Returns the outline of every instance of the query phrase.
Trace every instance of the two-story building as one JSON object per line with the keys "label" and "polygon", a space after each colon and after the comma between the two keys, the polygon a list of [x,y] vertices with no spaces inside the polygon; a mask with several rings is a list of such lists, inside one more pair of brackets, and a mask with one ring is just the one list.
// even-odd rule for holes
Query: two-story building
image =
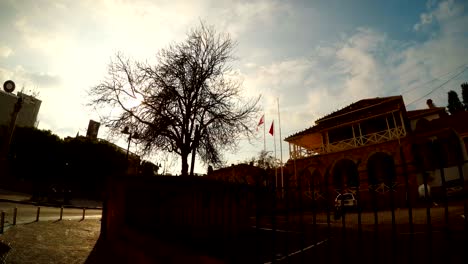
{"label": "two-story building", "polygon": [[[461,135],[468,131],[463,127],[457,132],[450,124],[456,121],[447,122],[447,118],[457,119],[447,115],[444,108],[438,108],[430,104],[430,108],[407,112],[402,96],[381,97],[361,100],[317,120],[314,126],[292,135],[284,139],[289,143],[290,159],[286,165],[289,178],[289,184],[299,186],[304,196],[320,204],[334,199],[339,193],[354,193],[362,207],[372,207],[403,206],[409,201],[415,201],[418,197],[418,188],[425,180],[436,188],[442,186],[444,180],[439,180],[442,171],[447,182],[457,179],[464,179],[466,151]],[[435,156],[438,152],[445,155],[443,159]],[[446,148],[442,152],[435,149]]]}

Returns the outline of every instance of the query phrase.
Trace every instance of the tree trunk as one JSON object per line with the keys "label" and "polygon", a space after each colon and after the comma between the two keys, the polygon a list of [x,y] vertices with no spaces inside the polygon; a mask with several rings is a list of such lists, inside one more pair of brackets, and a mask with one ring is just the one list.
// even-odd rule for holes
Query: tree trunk
{"label": "tree trunk", "polygon": [[191,157],[190,175],[190,176],[194,176],[194,169],[195,161],[196,151],[198,147],[199,135],[200,131],[199,130],[199,125],[196,125],[195,134],[194,140],[192,144],[193,144],[193,147]]}
{"label": "tree trunk", "polygon": [[188,155],[189,153],[185,151],[184,150],[181,154],[182,165],[181,176],[188,176]]}

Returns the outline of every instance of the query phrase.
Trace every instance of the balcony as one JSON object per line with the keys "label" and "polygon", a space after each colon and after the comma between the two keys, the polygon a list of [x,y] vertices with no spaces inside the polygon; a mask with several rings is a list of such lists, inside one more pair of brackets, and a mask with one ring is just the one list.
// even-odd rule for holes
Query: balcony
{"label": "balcony", "polygon": [[354,137],[354,138],[344,140],[331,143],[327,145],[323,145],[320,147],[312,149],[308,149],[297,146],[295,146],[294,151],[291,151],[291,158],[301,158],[308,157],[320,154],[324,154],[347,150],[359,147],[375,144],[386,142],[392,140],[401,138],[406,136],[406,130],[402,127],[397,127],[395,128],[390,128],[386,130],[364,135]]}

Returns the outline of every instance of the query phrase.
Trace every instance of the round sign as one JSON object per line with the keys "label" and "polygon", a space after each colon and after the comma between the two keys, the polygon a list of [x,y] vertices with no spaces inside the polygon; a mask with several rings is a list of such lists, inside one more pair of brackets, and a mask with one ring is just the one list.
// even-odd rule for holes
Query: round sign
{"label": "round sign", "polygon": [[12,80],[8,80],[4,82],[3,87],[4,90],[9,93],[13,92],[15,88],[15,84]]}

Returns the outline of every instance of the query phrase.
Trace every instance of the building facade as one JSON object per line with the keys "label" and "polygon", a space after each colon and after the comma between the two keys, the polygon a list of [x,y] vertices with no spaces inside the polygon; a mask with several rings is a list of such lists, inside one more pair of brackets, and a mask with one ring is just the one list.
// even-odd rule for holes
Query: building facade
{"label": "building facade", "polygon": [[335,199],[339,194],[348,193],[354,194],[362,207],[375,207],[404,206],[410,201],[415,201],[419,198],[418,187],[425,182],[436,190],[451,183],[463,189],[467,167],[465,163],[467,158],[464,140],[467,135],[464,127],[456,128],[451,125],[460,117],[448,116],[443,108],[434,107],[413,111],[407,111],[402,96],[375,98],[361,100],[316,121],[314,126],[285,138],[289,144],[290,158],[286,165],[289,186],[299,186],[305,198],[320,204]]}
{"label": "building facade", "polygon": [[41,101],[34,97],[20,92],[16,94],[0,91],[0,125],[9,126],[14,107],[17,102],[19,98],[22,98],[22,106],[18,114],[16,121],[16,126],[31,127],[37,127],[37,118],[41,105]]}

